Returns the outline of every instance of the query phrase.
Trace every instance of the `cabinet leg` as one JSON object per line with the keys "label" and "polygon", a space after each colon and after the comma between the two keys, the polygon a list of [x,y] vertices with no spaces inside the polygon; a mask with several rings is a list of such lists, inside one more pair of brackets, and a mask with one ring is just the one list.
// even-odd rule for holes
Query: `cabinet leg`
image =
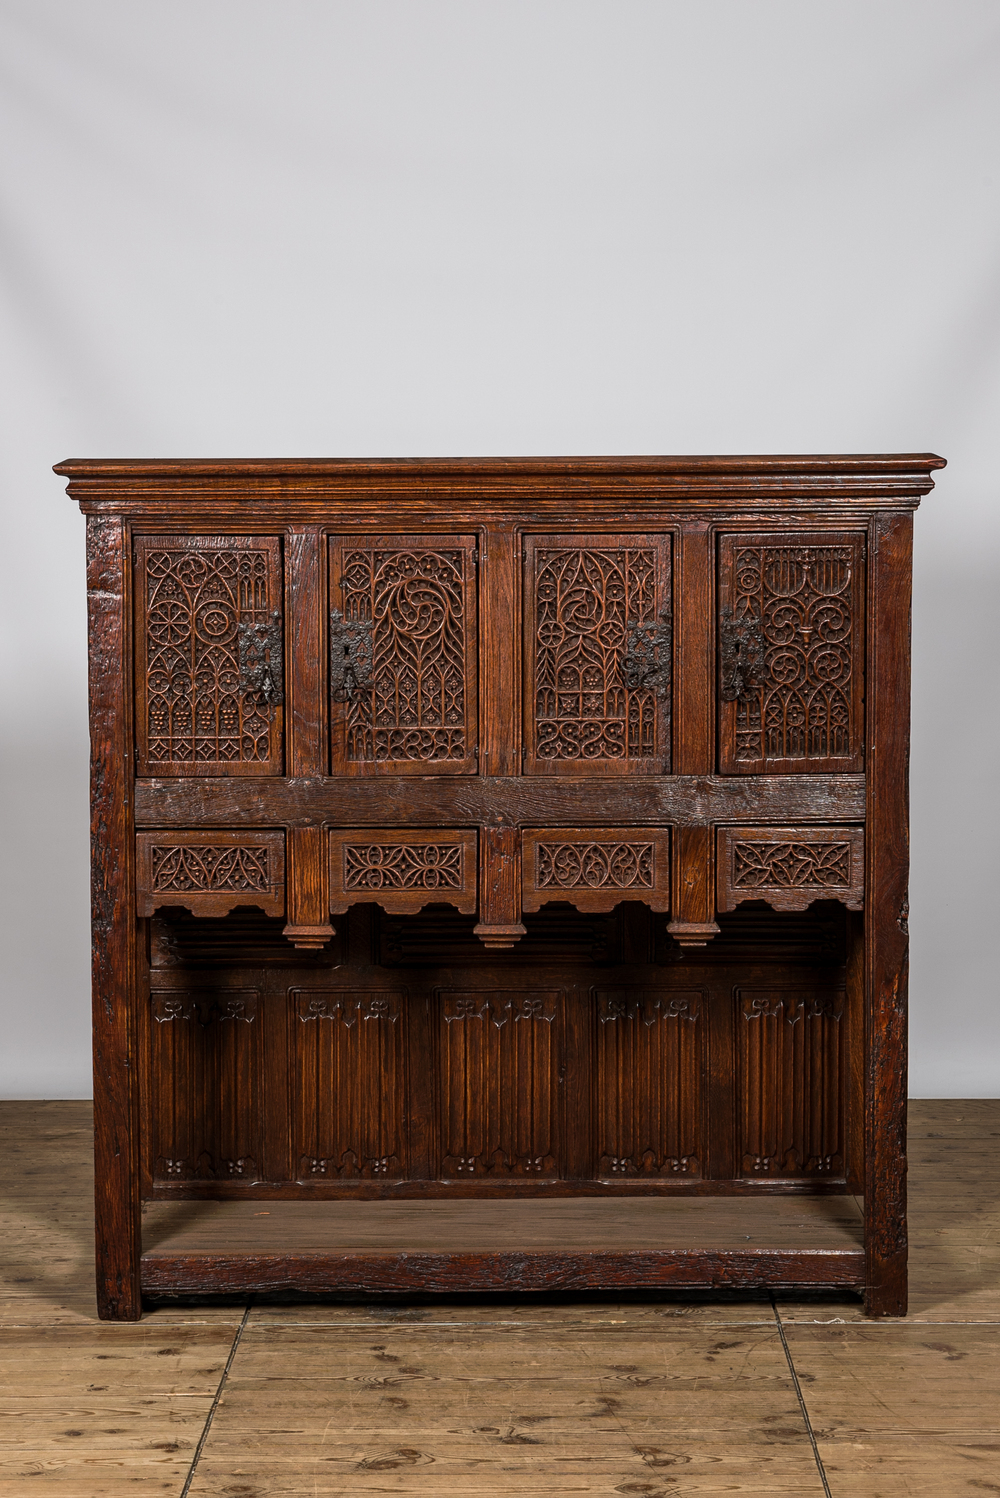
{"label": "cabinet leg", "polygon": [[865,1315],[871,1318],[906,1316],[908,1306],[907,1283],[907,1253],[905,1248],[891,1258],[883,1259],[871,1254],[868,1259],[868,1273],[874,1276],[867,1286],[864,1295]]}

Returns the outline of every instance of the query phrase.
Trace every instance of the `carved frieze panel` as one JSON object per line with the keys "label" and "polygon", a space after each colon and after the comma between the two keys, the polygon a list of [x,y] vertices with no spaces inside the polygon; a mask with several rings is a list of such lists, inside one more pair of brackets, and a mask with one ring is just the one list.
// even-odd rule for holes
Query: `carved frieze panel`
{"label": "carved frieze panel", "polygon": [[138,536],[135,541],[136,669],[136,736],[139,775],[277,775],[282,773],[282,720],[284,692],[282,567],[279,538],[262,536]]}
{"label": "carved frieze panel", "polygon": [[723,535],[719,543],[719,601],[718,676],[721,772],[726,773],[851,772],[863,769],[864,638],[864,537],[857,532]]}
{"label": "carved frieze panel", "polygon": [[609,911],[624,900],[639,901],[662,913],[670,909],[670,834],[667,828],[594,828],[524,829],[522,840],[523,909],[532,912],[553,901],[568,901],[582,911]]}
{"label": "carved frieze panel", "polygon": [[524,707],[525,771],[529,774],[657,774],[669,770],[672,675],[671,548],[670,535],[527,536],[525,540]]}
{"label": "carved frieze panel", "polygon": [[519,1175],[534,1177],[558,1176],[560,1151],[557,1100],[557,1069],[563,994],[558,990],[438,990],[439,1081],[442,1175],[462,1180]]}
{"label": "carved frieze panel", "polygon": [[330,622],[329,626],[332,769],[334,774],[475,774],[478,748],[476,538],[452,535],[396,536],[330,538]]}
{"label": "carved frieze panel", "polygon": [[253,906],[273,916],[285,912],[285,862],[284,833],[279,831],[188,831],[139,832],[136,836],[136,867],[137,915],[145,918],[163,906],[183,906],[197,916],[222,916],[238,907]]}
{"label": "carved frieze panel", "polygon": [[401,990],[291,989],[288,996],[289,1044],[289,1101],[292,1123],[292,1155],[298,1180],[311,1182],[391,1179],[406,1175],[408,1160],[404,1120],[406,1081],[405,992]]}
{"label": "carved frieze panel", "polygon": [[842,990],[742,990],[736,994],[736,1015],[742,1174],[751,1179],[802,1177],[842,1178],[845,1174],[846,996]]}
{"label": "carved frieze panel", "polygon": [[607,1178],[639,1177],[698,1178],[702,1173],[703,996],[700,991],[595,990],[597,1038],[596,1051],[596,1176]]}
{"label": "carved frieze panel", "polygon": [[376,901],[387,913],[412,914],[431,904],[449,904],[465,914],[475,914],[477,903],[477,833],[458,829],[423,830],[365,829],[350,831],[337,830],[330,833],[330,899],[332,912],[345,912],[352,903]]}
{"label": "carved frieze panel", "polygon": [[222,1181],[250,1183],[261,1178],[263,1162],[262,1121],[262,1025],[259,993],[252,989],[204,990],[164,989],[151,991],[148,1023],[150,1063],[150,1154],[153,1179],[157,1182]]}
{"label": "carved frieze panel", "polygon": [[803,910],[817,900],[838,900],[849,909],[862,910],[864,903],[864,829],[857,827],[822,827],[790,828],[758,827],[724,827],[718,829],[717,885],[719,911],[732,911],[743,901],[764,900],[776,910]]}

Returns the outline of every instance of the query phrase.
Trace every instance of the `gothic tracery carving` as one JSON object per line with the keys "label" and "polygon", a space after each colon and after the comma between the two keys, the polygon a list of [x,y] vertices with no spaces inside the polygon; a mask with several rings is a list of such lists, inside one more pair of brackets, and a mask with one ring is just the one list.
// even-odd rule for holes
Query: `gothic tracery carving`
{"label": "gothic tracery carving", "polygon": [[421,761],[463,761],[469,754],[466,672],[465,552],[461,549],[385,548],[344,550],[341,611],[334,611],[333,638],[347,642],[334,664],[333,692],[347,702],[346,751],[349,762]]}
{"label": "gothic tracery carving", "polygon": [[146,757],[151,764],[265,763],[271,758],[271,707],[282,700],[280,629],[272,554],[269,549],[205,543],[194,546],[147,546],[144,552],[145,618]]}
{"label": "gothic tracery carving", "polygon": [[654,547],[611,545],[606,548],[570,547],[537,549],[533,628],[535,637],[534,706],[537,757],[548,762],[650,759],[658,753],[657,702],[660,698],[661,738],[668,720],[670,663],[669,615],[657,613],[658,554]]}
{"label": "gothic tracery carving", "polygon": [[538,843],[535,882],[536,889],[652,889],[654,885],[654,845],[650,843],[598,843],[566,842],[562,843]]}
{"label": "gothic tracery carving", "polygon": [[858,624],[854,616],[857,575],[863,553],[860,539],[841,545],[757,544],[731,543],[731,594],[720,620],[720,696],[735,703],[734,762],[747,765],[769,760],[816,761],[846,759],[855,756],[860,725],[856,720],[854,671]]}
{"label": "gothic tracery carving", "polygon": [[435,890],[462,889],[464,884],[462,862],[463,848],[461,844],[430,843],[413,845],[400,843],[363,845],[349,844],[344,846],[345,866],[344,888],[348,890]]}
{"label": "gothic tracery carving", "polygon": [[268,891],[273,883],[269,863],[269,850],[268,846],[232,845],[199,845],[151,846],[152,891],[156,893],[175,892]]}
{"label": "gothic tracery carving", "polygon": [[813,888],[835,890],[846,889],[851,886],[851,844],[847,842],[773,842],[756,841],[733,843],[733,887],[739,889],[770,887],[789,889]]}

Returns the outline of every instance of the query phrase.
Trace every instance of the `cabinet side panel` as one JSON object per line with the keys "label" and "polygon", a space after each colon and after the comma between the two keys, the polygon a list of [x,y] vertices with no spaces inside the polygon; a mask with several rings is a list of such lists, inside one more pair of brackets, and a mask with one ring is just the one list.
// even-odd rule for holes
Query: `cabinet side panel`
{"label": "cabinet side panel", "polygon": [[96,1252],[97,1302],[102,1319],[135,1320],[141,1311],[138,1265],[140,1249],[138,1063],[135,988],[134,814],[132,792],[131,716],[127,674],[129,597],[128,540],[125,524],[113,516],[90,516],[87,524],[90,666],[92,920]]}
{"label": "cabinet side panel", "polygon": [[909,844],[908,803],[912,517],[908,514],[879,516],[873,525],[870,606],[867,881],[865,925],[865,1021],[867,1054],[865,1108],[866,1311],[871,1315],[905,1315],[907,1303],[906,1142],[907,1061],[908,899]]}

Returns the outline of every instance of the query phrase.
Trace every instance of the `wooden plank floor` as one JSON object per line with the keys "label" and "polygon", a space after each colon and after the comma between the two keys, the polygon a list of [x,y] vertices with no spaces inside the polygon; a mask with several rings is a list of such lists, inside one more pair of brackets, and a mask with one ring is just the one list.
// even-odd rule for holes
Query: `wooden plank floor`
{"label": "wooden plank floor", "polygon": [[[89,1104],[0,1103],[0,1186],[3,1196],[0,1263],[0,1494],[103,1498],[134,1492],[196,1498],[392,1494],[447,1498],[483,1494],[662,1497],[685,1494],[830,1495],[834,1498],[940,1498],[1000,1491],[1000,1101],[911,1103],[911,1315],[906,1321],[865,1323],[857,1298],[672,1298],[525,1302],[509,1297],[471,1302],[161,1306],[135,1325],[98,1324],[93,1304]],[[149,1248],[194,1227],[173,1205],[151,1214]],[[835,1232],[856,1233],[846,1198],[830,1206]],[[779,1233],[782,1217],[759,1231]]]}

